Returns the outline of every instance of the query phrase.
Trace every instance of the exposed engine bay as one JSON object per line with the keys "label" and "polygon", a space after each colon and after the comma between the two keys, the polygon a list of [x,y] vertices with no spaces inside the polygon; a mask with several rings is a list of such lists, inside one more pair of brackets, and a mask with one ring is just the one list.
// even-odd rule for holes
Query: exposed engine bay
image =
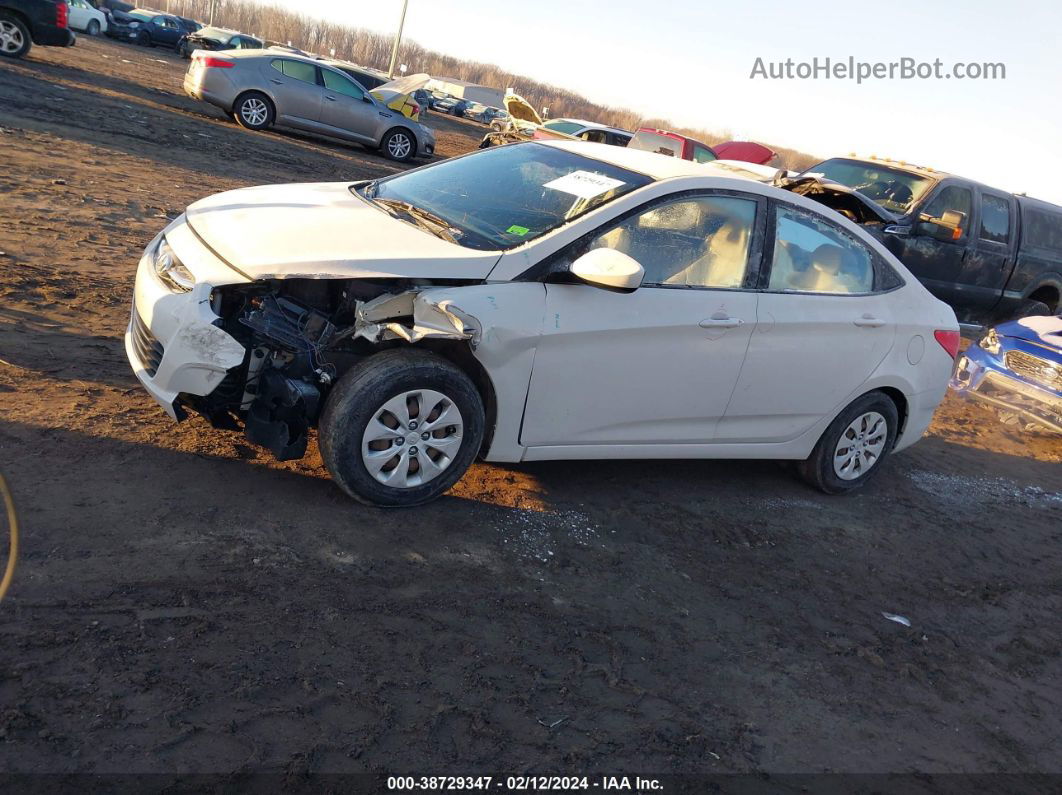
{"label": "exposed engine bay", "polygon": [[433,301],[425,292],[434,287],[452,286],[463,282],[433,282],[428,285],[418,280],[350,280],[286,279],[217,288],[211,293],[211,308],[219,317],[215,324],[243,345],[247,351],[242,363],[230,370],[219,386],[206,396],[180,394],[179,403],[201,414],[216,427],[237,429],[241,418],[249,441],[269,449],[280,461],[301,458],[306,451],[308,430],[315,425],[328,392],[341,375],[361,359],[386,347],[437,340],[459,341],[470,350],[478,344],[482,330],[480,322],[446,300]]}

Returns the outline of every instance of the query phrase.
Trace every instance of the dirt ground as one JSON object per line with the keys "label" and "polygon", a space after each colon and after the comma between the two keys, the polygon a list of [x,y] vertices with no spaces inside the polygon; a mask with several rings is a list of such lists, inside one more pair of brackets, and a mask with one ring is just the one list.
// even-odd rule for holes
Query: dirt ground
{"label": "dirt ground", "polygon": [[[745,462],[607,462],[477,466],[440,502],[411,511],[378,511],[353,504],[330,483],[314,445],[304,461],[278,464],[234,433],[214,431],[198,418],[176,426],[137,385],[121,347],[136,261],[144,244],[189,202],[213,192],[258,183],[355,179],[392,173],[397,166],[364,149],[286,132],[251,133],[180,93],[184,64],[171,53],[83,38],[70,50],[35,48],[29,60],[0,64],[0,465],[16,494],[24,527],[23,553],[14,588],[0,609],[0,772],[383,771],[394,773],[1062,771],[1062,440],[1002,427],[992,412],[948,397],[926,439],[893,459],[874,483],[852,497],[829,498],[807,489],[784,464]],[[432,114],[442,156],[471,149],[484,128]],[[883,618],[882,611],[909,617],[910,628]]]}

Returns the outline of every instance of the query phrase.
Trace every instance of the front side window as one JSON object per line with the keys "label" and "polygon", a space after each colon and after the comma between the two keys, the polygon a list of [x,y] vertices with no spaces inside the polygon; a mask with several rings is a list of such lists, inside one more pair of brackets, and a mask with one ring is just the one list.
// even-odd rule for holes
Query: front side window
{"label": "front side window", "polygon": [[476,153],[366,184],[358,190],[359,194],[388,210],[407,205],[446,221],[458,244],[480,250],[508,249],[534,239],[653,181],[650,177],[568,151],[531,142],[481,150]]}
{"label": "front side window", "polygon": [[871,250],[839,228],[812,213],[793,207],[779,205],[776,210],[774,251],[768,290],[784,292],[851,294],[872,292],[874,287],[874,259]]}
{"label": "front side window", "polygon": [[1006,243],[1009,238],[1010,216],[1009,201],[1005,198],[988,194],[982,194],[982,207],[980,237],[985,240],[1002,243]]}
{"label": "front side window", "polygon": [[972,200],[972,191],[968,188],[956,185],[948,185],[938,192],[926,206],[924,210],[924,214],[934,218],[941,218],[945,212],[953,211],[962,213],[964,217],[960,225],[961,234],[959,240],[966,237],[971,216]]}
{"label": "front side window", "polygon": [[725,196],[702,196],[675,200],[628,218],[593,240],[588,249],[604,247],[619,250],[637,260],[645,270],[643,285],[712,288],[741,288],[745,278],[757,204],[754,200]]}
{"label": "front side window", "polygon": [[712,150],[700,145],[694,145],[693,152],[693,160],[700,163],[710,162],[718,159]]}
{"label": "front side window", "polygon": [[322,69],[325,87],[330,90],[359,100],[364,97],[364,92],[349,79],[337,73],[326,69]]}

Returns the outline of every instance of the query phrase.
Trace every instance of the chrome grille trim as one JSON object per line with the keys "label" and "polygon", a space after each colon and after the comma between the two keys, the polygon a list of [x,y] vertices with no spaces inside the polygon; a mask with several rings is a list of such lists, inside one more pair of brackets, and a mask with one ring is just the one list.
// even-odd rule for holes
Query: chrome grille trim
{"label": "chrome grille trim", "polygon": [[1062,391],[1062,367],[1042,358],[1017,350],[1010,350],[1005,355],[1005,363],[1008,369],[1022,377],[1056,391]]}

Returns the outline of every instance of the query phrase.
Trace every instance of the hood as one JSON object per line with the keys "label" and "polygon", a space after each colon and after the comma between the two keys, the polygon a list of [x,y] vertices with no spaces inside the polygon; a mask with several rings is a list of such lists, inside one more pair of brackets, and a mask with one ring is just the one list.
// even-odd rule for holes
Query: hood
{"label": "hood", "polygon": [[507,93],[504,98],[504,108],[513,120],[528,122],[537,125],[542,125],[543,121],[535,109],[528,102],[518,95],[511,93]]}
{"label": "hood", "polygon": [[400,113],[410,119],[416,118],[417,114],[413,111],[420,106],[411,94],[422,88],[431,80],[430,76],[424,73],[418,73],[385,83],[370,91],[371,95],[387,107]]}
{"label": "hood", "polygon": [[817,201],[833,209],[849,214],[853,221],[860,224],[876,223],[893,224],[897,222],[898,217],[861,193],[843,184],[809,174],[792,179],[785,177],[775,181],[777,186]]}
{"label": "hood", "polygon": [[1052,316],[1036,316],[1021,319],[999,325],[996,329],[998,335],[1026,340],[1062,352],[1062,317]]}
{"label": "hood", "polygon": [[401,94],[410,94],[419,89],[424,88],[431,79],[430,75],[423,73],[411,74],[380,85],[375,90],[389,90]]}
{"label": "hood", "polygon": [[194,203],[186,211],[187,222],[198,237],[226,262],[251,279],[286,278],[361,278],[484,279],[501,255],[497,252],[480,252],[447,242],[403,220],[396,219],[350,191],[350,182],[276,185],[245,188],[217,194]]}

